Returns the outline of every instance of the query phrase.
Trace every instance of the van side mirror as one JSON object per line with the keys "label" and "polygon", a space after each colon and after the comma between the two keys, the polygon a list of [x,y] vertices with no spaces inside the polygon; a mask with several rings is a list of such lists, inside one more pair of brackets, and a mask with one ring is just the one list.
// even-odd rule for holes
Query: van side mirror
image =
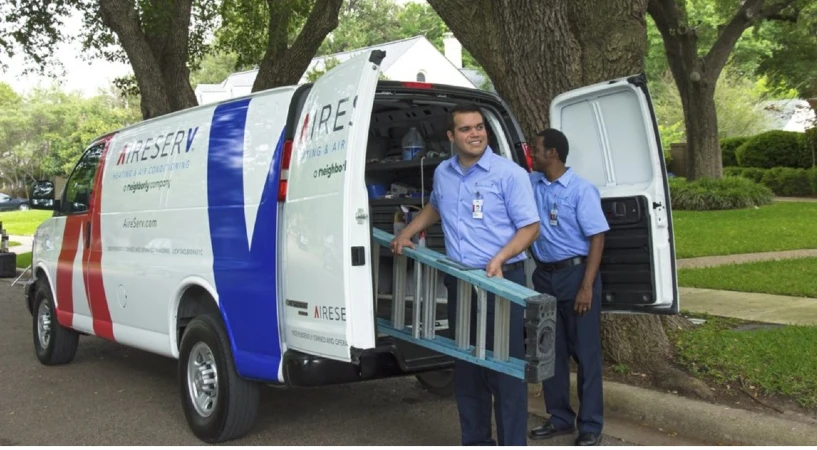
{"label": "van side mirror", "polygon": [[51,210],[55,210],[56,203],[54,198],[55,194],[55,188],[53,183],[49,181],[37,181],[32,184],[32,189],[29,204],[31,209]]}

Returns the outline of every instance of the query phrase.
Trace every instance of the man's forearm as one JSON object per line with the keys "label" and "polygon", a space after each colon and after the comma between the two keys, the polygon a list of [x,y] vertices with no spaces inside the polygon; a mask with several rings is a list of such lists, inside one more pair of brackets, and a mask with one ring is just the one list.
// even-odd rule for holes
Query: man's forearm
{"label": "man's forearm", "polygon": [[495,258],[499,258],[501,263],[503,264],[512,257],[521,253],[529,247],[539,236],[539,229],[540,223],[536,222],[520,229],[517,232],[508,244],[497,254]]}
{"label": "man's forearm", "polygon": [[590,248],[587,260],[585,273],[582,285],[583,288],[592,289],[599,268],[604,245],[604,236],[603,232],[590,237]]}
{"label": "man's forearm", "polygon": [[399,234],[409,239],[421,231],[440,220],[439,214],[429,202],[421,211]]}

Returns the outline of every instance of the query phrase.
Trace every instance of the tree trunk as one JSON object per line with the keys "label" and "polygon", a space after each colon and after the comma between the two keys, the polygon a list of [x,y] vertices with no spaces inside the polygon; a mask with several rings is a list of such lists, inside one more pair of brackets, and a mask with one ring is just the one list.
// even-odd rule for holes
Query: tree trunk
{"label": "tree trunk", "polygon": [[[547,126],[550,101],[558,94],[582,86],[641,72],[646,48],[646,16],[647,0],[596,0],[583,2],[568,0],[514,2],[514,8],[504,7],[498,2],[486,0],[427,0],[466,48],[486,70],[500,95],[509,102],[528,137]],[[672,349],[660,317],[651,315],[605,315],[603,322],[603,347],[606,360],[657,375],[655,379],[666,379],[683,383],[671,364]],[[685,320],[677,318],[676,325],[682,324]]]}
{"label": "tree trunk", "polygon": [[293,12],[291,3],[278,0],[267,0],[269,6],[270,16],[268,28],[269,42],[252,88],[253,92],[273,88],[278,86],[296,84],[301,79],[326,36],[338,26],[338,16],[343,0],[317,0],[311,11],[303,28],[291,47],[287,47],[289,25]]}
{"label": "tree trunk", "polygon": [[126,54],[133,69],[141,97],[141,109],[143,118],[148,119],[197,105],[194,93],[189,81],[189,72],[187,68],[188,55],[189,28],[192,0],[173,0],[171,4],[163,1],[155,2],[154,8],[169,8],[165,15],[155,14],[168,19],[163,23],[152,23],[150,28],[151,32],[147,33],[143,29],[139,14],[133,0],[100,0],[99,5],[102,22],[115,33]]}
{"label": "tree trunk", "polygon": [[662,36],[670,68],[683,103],[687,141],[687,165],[689,172],[688,178],[693,180],[701,178],[721,178],[723,174],[714,95],[717,81],[737,41],[746,29],[758,21],[777,14],[795,0],[782,0],[770,4],[764,0],[746,0],[727,24],[723,26],[717,39],[705,56],[699,56],[698,42],[695,30],[687,26],[687,17],[676,0],[649,0],[648,10]]}
{"label": "tree trunk", "polygon": [[686,161],[689,179],[712,178],[722,178],[723,174],[722,154],[719,146],[717,115],[714,94],[715,82],[703,83],[695,83],[688,80],[676,80],[681,96],[683,106],[687,140],[687,150]]}

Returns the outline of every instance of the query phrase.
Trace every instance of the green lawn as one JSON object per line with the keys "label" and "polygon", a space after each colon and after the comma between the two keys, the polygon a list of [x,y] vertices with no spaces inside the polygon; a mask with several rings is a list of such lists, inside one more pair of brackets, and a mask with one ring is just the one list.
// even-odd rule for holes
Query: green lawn
{"label": "green lawn", "polygon": [[792,398],[805,407],[812,408],[817,407],[817,359],[812,356],[817,354],[817,327],[796,326],[738,331],[734,330],[737,321],[709,316],[705,324],[692,329],[673,333],[671,338],[675,343],[680,358],[680,362],[702,377],[737,388],[743,387],[751,392],[782,394]]}
{"label": "green lawn", "polygon": [[0,213],[0,220],[9,235],[20,235],[33,236],[36,229],[41,223],[53,215],[53,211],[39,210],[30,210],[28,211],[22,211],[4,212]]}
{"label": "green lawn", "polygon": [[733,254],[817,248],[817,202],[780,202],[754,209],[715,211],[673,211],[673,220],[677,258],[684,258]]}
{"label": "green lawn", "polygon": [[812,257],[774,261],[767,261],[719,266],[710,268],[688,269],[678,270],[680,286],[690,287],[796,296],[817,298],[817,258]]}
{"label": "green lawn", "polygon": [[19,268],[25,268],[32,264],[32,256],[31,252],[24,252],[26,253],[17,254],[16,259],[16,266]]}

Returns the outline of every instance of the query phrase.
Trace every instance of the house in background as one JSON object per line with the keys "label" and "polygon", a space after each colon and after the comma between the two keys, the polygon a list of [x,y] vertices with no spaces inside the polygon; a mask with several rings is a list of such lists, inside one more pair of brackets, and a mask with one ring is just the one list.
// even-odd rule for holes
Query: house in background
{"label": "house in background", "polygon": [[817,126],[817,118],[814,111],[808,101],[803,99],[786,99],[782,100],[774,100],[761,103],[761,109],[765,116],[768,129],[800,132],[804,132],[809,128],[813,126]]}
{"label": "house in background", "polygon": [[[462,46],[452,33],[446,33],[444,38],[445,54],[441,53],[426,37],[419,36],[335,54],[313,58],[298,84],[307,83],[307,74],[314,70],[324,70],[326,62],[333,59],[342,63],[367,50],[378,49],[386,51],[386,56],[381,64],[381,70],[384,77],[390,80],[401,81],[416,81],[451,85],[479,89],[484,81],[484,76],[474,69],[465,69],[462,65]],[[258,69],[233,74],[219,84],[200,84],[195,89],[195,95],[200,105],[217,102],[250,94]]]}

